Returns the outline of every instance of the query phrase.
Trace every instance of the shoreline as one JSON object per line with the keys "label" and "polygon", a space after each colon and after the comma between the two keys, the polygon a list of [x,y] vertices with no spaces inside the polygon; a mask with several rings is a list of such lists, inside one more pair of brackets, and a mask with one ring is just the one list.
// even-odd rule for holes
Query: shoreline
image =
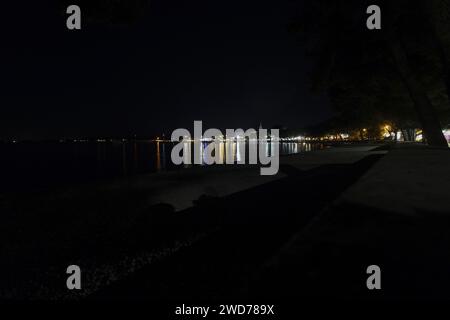
{"label": "shoreline", "polygon": [[[287,196],[292,186],[297,185],[293,177],[307,176],[314,172],[309,180],[317,186],[330,166],[336,168],[331,170],[330,174],[367,156],[378,152],[373,150],[375,146],[361,148],[339,148],[288,156],[281,161],[282,174],[272,177],[265,177],[258,174],[259,167],[227,168],[201,168],[183,171],[185,173],[171,172],[144,176],[134,181],[121,182],[101,188],[96,187],[77,192],[71,191],[63,191],[42,197],[29,198],[25,203],[18,197],[15,202],[9,204],[9,211],[3,210],[5,222],[2,226],[3,243],[16,243],[1,260],[26,265],[29,273],[37,252],[45,251],[45,256],[41,256],[36,271],[36,276],[40,269],[54,265],[64,265],[64,261],[91,261],[94,256],[97,265],[107,264],[126,255],[170,248],[177,241],[184,241],[197,235],[233,224],[234,218],[230,219],[226,213],[229,199],[238,206],[232,210],[233,216],[240,212],[245,214],[236,221],[248,219],[248,215],[252,216],[254,209],[247,207],[262,199],[272,202],[269,207],[279,209],[279,200],[270,200],[270,197],[257,195],[246,198],[245,194],[252,194],[258,190],[265,190],[270,193],[284,190],[288,193],[277,193],[283,199],[296,199],[297,195]],[[65,273],[58,275],[48,275],[50,283],[56,283],[64,278]],[[28,243],[21,240],[21,234],[33,235],[35,241]],[[31,294],[33,285],[28,284],[22,287]],[[3,274],[17,274],[17,266],[13,273],[7,272],[8,268],[5,264]],[[106,278],[115,279],[124,275],[112,274]],[[52,294],[45,295],[40,298],[50,298]],[[6,199],[2,198],[3,209]],[[27,280],[15,279],[20,283]],[[149,184],[149,176],[153,178]],[[29,221],[24,225],[23,220]],[[32,216],[26,212],[33,212]]]}

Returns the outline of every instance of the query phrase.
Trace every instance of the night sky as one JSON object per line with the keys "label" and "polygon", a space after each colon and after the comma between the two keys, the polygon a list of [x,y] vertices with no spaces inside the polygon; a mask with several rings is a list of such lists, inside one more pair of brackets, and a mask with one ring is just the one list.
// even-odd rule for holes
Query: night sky
{"label": "night sky", "polygon": [[281,124],[293,129],[317,123],[332,115],[325,97],[318,97],[309,92],[308,73],[310,62],[305,56],[300,43],[287,30],[291,12],[288,1],[213,1],[209,0],[183,1],[170,1],[154,0],[139,19],[134,24],[122,24],[95,22],[82,19],[82,31],[70,31],[66,29],[66,15],[49,2],[44,4],[35,2],[27,5],[23,2],[3,7],[1,26],[2,91],[1,96],[0,139],[37,139],[96,136],[152,136],[165,132],[168,136],[173,129],[180,127],[192,128],[194,120],[203,120],[204,127],[231,128],[256,127],[261,121],[264,127]]}

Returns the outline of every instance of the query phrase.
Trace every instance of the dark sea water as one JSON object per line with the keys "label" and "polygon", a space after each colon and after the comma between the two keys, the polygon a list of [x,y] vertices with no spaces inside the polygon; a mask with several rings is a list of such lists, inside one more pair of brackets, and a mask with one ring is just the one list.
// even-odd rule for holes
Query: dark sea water
{"label": "dark sea water", "polygon": [[[96,180],[104,180],[160,171],[182,169],[190,165],[183,165],[177,166],[172,163],[170,155],[174,144],[169,142],[139,141],[108,141],[104,142],[28,142],[6,143],[0,144],[0,193],[71,185]],[[280,155],[285,155],[311,151],[323,147],[316,144],[289,142],[282,142],[280,146]],[[231,149],[236,157],[236,143],[226,143],[223,147],[224,152]]]}

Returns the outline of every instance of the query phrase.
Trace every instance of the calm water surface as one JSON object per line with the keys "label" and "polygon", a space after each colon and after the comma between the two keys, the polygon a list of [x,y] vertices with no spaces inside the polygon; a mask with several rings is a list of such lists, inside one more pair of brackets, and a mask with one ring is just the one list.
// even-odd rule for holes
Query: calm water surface
{"label": "calm water surface", "polygon": [[[0,144],[0,173],[1,177],[0,186],[0,192],[4,192],[73,184],[93,180],[114,178],[152,172],[181,169],[190,165],[174,166],[170,158],[171,151],[174,144],[166,142],[143,141],[129,142],[61,142]],[[322,148],[321,145],[305,143],[284,142],[280,144],[280,155],[296,154]],[[236,161],[242,157],[239,151],[238,142],[221,143],[219,155],[224,160],[227,153],[231,153]],[[202,159],[205,160],[206,154],[202,152]],[[207,144],[203,142],[202,146],[203,150]],[[269,142],[265,150],[270,150]]]}

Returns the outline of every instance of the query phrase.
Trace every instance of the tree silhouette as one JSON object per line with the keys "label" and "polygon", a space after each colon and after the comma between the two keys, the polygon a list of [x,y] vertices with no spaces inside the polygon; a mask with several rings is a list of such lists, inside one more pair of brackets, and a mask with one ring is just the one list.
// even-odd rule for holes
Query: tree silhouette
{"label": "tree silhouette", "polygon": [[351,0],[340,2],[328,0],[319,0],[312,2],[297,3],[298,17],[291,25],[291,30],[297,34],[301,42],[315,61],[315,67],[312,73],[312,86],[314,90],[327,92],[342,122],[346,119],[350,126],[359,122],[362,126],[384,119],[403,125],[407,123],[413,124],[418,119],[428,143],[435,146],[448,146],[443,135],[440,122],[448,112],[449,103],[444,78],[444,65],[437,51],[432,30],[427,22],[427,11],[422,10],[423,6],[419,2],[416,6],[413,1],[379,1],[382,11],[382,30],[367,30],[366,25],[366,9],[373,2]]}

